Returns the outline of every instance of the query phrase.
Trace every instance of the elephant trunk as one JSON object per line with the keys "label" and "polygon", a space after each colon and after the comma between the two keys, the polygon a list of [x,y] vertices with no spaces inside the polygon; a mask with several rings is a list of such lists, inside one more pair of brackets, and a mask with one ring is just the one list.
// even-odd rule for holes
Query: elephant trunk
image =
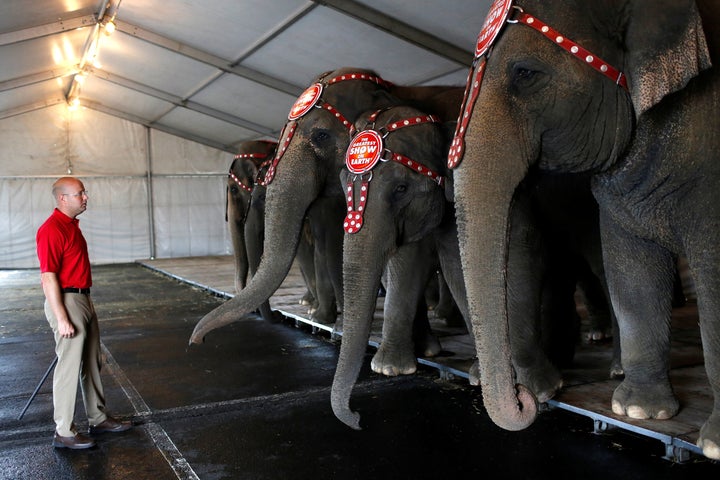
{"label": "elephant trunk", "polygon": [[288,274],[293,262],[305,213],[308,207],[318,194],[317,175],[309,171],[313,169],[305,163],[286,154],[283,163],[284,171],[280,169],[273,182],[267,189],[266,197],[264,254],[257,271],[247,285],[232,298],[207,314],[197,323],[190,339],[190,343],[201,344],[208,332],[232,323],[253,312],[276,291]]}
{"label": "elephant trunk", "polygon": [[240,205],[228,205],[228,225],[233,247],[235,271],[235,280],[234,282],[236,293],[240,291],[245,287],[249,269],[248,259],[245,238],[244,211],[235,211],[240,209]]}
{"label": "elephant trunk", "polygon": [[[533,393],[524,386],[516,383],[509,338],[509,304],[512,296],[523,292],[508,292],[508,270],[510,223],[514,192],[528,170],[516,143],[499,135],[477,134],[473,138],[469,129],[465,159],[455,173],[456,210],[458,237],[469,309],[478,357],[484,405],[492,420],[500,427],[512,431],[524,429],[533,422],[537,414],[537,402]],[[505,145],[504,149],[487,144],[495,141]]]}
{"label": "elephant trunk", "polygon": [[344,247],[343,275],[345,296],[343,315],[343,328],[340,352],[331,392],[331,403],[334,414],[341,421],[353,429],[359,430],[359,414],[351,410],[349,404],[351,393],[359,375],[366,349],[375,310],[382,272],[386,257],[376,243],[378,237],[369,234],[370,229],[358,233],[345,236]]}

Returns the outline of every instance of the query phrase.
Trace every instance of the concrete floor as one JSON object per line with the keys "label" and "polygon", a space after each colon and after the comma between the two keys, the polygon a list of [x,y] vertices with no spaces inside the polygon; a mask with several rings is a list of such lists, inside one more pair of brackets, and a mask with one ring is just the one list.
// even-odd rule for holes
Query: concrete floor
{"label": "concrete floor", "polygon": [[[107,359],[103,372],[108,406],[115,416],[132,419],[136,428],[124,433],[98,435],[98,447],[83,451],[55,450],[51,445],[53,428],[50,378],[21,420],[16,419],[53,358],[53,340],[43,314],[43,296],[37,270],[0,271],[0,457],[0,479],[204,479],[413,479],[477,477],[510,479],[577,478],[627,478],[638,479],[716,477],[720,471],[718,463],[696,457],[681,465],[664,460],[660,443],[617,430],[599,436],[588,419],[562,410],[544,411],[528,430],[507,433],[494,425],[484,411],[478,390],[461,381],[441,381],[435,371],[422,367],[417,375],[386,379],[369,371],[370,353],[353,398],[353,407],[362,414],[363,431],[352,431],[334,418],[329,405],[329,391],[339,348],[326,337],[294,326],[295,322],[269,324],[252,317],[210,334],[203,346],[186,347],[191,332],[200,317],[224,301],[220,298],[153,272],[139,265],[95,266],[93,293]],[[87,426],[79,403],[75,422],[81,427]]]}

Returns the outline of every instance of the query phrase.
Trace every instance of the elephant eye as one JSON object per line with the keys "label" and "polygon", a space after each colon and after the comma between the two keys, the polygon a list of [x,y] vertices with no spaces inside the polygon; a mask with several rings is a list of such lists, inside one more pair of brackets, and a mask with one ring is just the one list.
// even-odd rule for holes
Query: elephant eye
{"label": "elephant eye", "polygon": [[318,129],[313,132],[311,139],[313,143],[318,146],[322,146],[327,143],[328,143],[331,137],[330,133],[326,130],[322,129]]}
{"label": "elephant eye", "polygon": [[236,185],[232,185],[230,188],[230,192],[234,195],[236,195],[237,194],[239,190],[237,186]]}
{"label": "elephant eye", "polygon": [[526,68],[518,68],[516,71],[516,75],[515,75],[517,79],[526,80],[531,79],[536,72]]}
{"label": "elephant eye", "polygon": [[529,86],[533,83],[539,72],[528,68],[520,67],[515,67],[513,74],[513,85],[517,87],[521,87],[525,88]]}
{"label": "elephant eye", "polygon": [[397,185],[396,185],[393,192],[396,197],[401,196],[405,193],[407,192],[408,188],[407,184],[399,184]]}
{"label": "elephant eye", "polygon": [[531,62],[520,62],[512,66],[511,75],[511,88],[516,91],[516,93],[526,92],[530,89],[534,90],[540,87],[544,82],[540,81],[546,77],[541,69],[537,68],[533,65],[530,65]]}

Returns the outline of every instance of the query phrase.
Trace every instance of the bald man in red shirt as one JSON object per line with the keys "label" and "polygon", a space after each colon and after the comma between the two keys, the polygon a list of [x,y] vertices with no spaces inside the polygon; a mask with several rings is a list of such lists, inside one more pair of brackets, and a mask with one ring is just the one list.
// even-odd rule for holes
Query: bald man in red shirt
{"label": "bald man in red shirt", "polygon": [[95,439],[77,432],[73,423],[78,381],[80,385],[91,434],[124,431],[131,427],[130,422],[120,422],[105,413],[105,399],[100,374],[101,360],[98,321],[90,295],[92,280],[87,244],[79,227],[79,222],[76,217],[86,210],[88,196],[83,184],[78,178],[64,177],[54,182],[52,192],[57,205],[52,214],[38,230],[36,238],[42,285],[46,300],[44,307],[46,317],[54,333],[58,360],[53,377],[53,395],[55,430],[53,445],[58,448],[85,449],[95,445]]}

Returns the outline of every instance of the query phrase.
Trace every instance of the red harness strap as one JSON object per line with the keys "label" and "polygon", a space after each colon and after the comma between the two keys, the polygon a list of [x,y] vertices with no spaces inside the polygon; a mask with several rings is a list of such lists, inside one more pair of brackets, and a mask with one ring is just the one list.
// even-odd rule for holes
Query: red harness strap
{"label": "red harness strap", "polygon": [[261,153],[256,152],[252,153],[247,153],[239,154],[235,155],[234,159],[232,163],[229,171],[228,176],[233,179],[236,184],[242,189],[250,193],[252,192],[253,188],[252,186],[243,184],[241,180],[233,173],[233,168],[237,160],[249,158],[260,159],[266,158],[269,155],[266,153]]}
{"label": "red harness strap", "polygon": [[565,37],[551,27],[544,23],[540,20],[526,13],[520,7],[513,7],[520,11],[517,22],[531,27],[539,32],[562,48],[599,72],[612,80],[618,85],[627,90],[627,80],[623,73],[613,67],[603,60],[582,47],[572,40]]}

